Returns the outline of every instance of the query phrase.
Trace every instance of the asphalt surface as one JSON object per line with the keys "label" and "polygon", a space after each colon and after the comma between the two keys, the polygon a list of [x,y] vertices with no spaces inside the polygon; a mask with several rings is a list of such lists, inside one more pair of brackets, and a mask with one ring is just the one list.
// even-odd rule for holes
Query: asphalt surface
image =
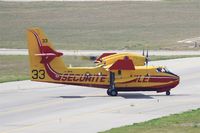
{"label": "asphalt surface", "polygon": [[149,92],[139,92],[119,93],[119,96],[115,97],[110,97],[106,95],[106,90],[94,88],[72,86],[70,85],[65,85],[42,83],[28,81],[24,81],[5,83],[0,84],[0,133],[53,133],[57,132],[62,133],[76,133],[80,132],[87,133],[93,133],[106,130],[111,128],[144,121],[176,113],[198,108],[200,107],[200,83],[199,85],[200,77],[200,58],[188,58],[184,59],[179,59],[154,62],[150,64],[167,65],[169,69],[181,77],[181,81],[180,85],[171,91],[172,96],[167,96],[163,93]]}
{"label": "asphalt surface", "polygon": [[[70,56],[98,56],[102,54],[103,53],[110,52],[114,53],[113,52],[119,53],[126,52],[131,52],[135,53],[142,54],[142,50],[109,50],[111,51],[107,50],[56,50],[60,52],[61,52],[65,55]],[[152,55],[161,55],[165,56],[178,55],[200,55],[200,51],[178,51],[162,50],[149,50],[149,54]],[[28,55],[28,50],[26,49],[10,49],[0,48],[0,55]],[[146,54],[146,51],[145,52]]]}

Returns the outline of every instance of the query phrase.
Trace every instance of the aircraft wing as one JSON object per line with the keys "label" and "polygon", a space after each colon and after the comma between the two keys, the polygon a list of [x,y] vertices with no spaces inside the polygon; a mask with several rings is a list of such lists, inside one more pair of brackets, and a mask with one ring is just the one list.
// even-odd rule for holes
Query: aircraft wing
{"label": "aircraft wing", "polygon": [[95,62],[97,66],[98,64],[98,66],[101,65],[107,66],[107,67],[113,64],[117,61],[119,60],[123,60],[123,59],[128,57],[129,59],[133,61],[135,66],[143,66],[145,63],[145,58],[144,56],[132,53],[109,53],[111,54],[107,53],[102,54]]}
{"label": "aircraft wing", "polygon": [[132,60],[127,56],[128,57],[123,58],[125,59],[120,59],[111,64],[107,65],[105,65],[102,67],[109,71],[124,70],[135,70],[135,66]]}

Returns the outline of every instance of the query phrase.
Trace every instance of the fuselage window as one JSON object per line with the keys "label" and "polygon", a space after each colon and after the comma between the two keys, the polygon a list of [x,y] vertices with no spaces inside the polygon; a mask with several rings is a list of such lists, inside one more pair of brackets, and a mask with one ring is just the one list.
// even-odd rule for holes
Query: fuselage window
{"label": "fuselage window", "polygon": [[121,70],[118,70],[118,75],[121,75]]}
{"label": "fuselage window", "polygon": [[100,72],[99,71],[98,76],[102,76],[102,73]]}
{"label": "fuselage window", "polygon": [[85,73],[86,76],[90,76],[91,74],[88,72]]}

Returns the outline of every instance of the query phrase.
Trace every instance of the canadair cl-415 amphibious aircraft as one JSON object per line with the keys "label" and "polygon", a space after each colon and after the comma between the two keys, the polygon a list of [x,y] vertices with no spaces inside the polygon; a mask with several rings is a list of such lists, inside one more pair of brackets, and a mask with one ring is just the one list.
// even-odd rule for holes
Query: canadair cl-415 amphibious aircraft
{"label": "canadair cl-415 amphibious aircraft", "polygon": [[107,94],[110,96],[117,96],[119,91],[147,91],[166,92],[166,95],[170,95],[170,90],[175,87],[179,84],[179,76],[176,75],[169,71],[164,67],[160,67],[148,66],[148,51],[146,58],[144,55],[140,55],[132,53],[105,53],[95,60],[96,67],[70,67],[64,64],[62,57],[62,53],[55,50],[51,43],[46,36],[42,30],[38,28],[34,28],[27,31],[28,39],[28,44],[30,64],[30,74],[31,80],[35,81],[44,82],[75,85],[103,88],[107,89]]}

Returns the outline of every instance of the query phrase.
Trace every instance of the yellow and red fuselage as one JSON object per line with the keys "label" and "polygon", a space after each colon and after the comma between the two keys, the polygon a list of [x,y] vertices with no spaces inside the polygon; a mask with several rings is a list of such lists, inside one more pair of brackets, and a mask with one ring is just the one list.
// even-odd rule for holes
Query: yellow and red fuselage
{"label": "yellow and red fuselage", "polygon": [[179,84],[179,77],[176,75],[166,70],[166,68],[162,67],[144,66],[144,57],[134,54],[126,54],[128,53],[120,54],[115,53],[101,58],[101,61],[97,61],[97,66],[93,67],[69,67],[65,65],[62,59],[62,53],[55,51],[53,47],[41,29],[36,28],[34,29],[29,29],[27,35],[28,33],[28,42],[30,65],[30,70],[31,80],[35,81],[56,83],[76,85],[94,87],[104,88],[108,89],[110,85],[110,72],[115,73],[115,88],[119,91],[151,91],[164,92],[169,90],[175,87]]}

